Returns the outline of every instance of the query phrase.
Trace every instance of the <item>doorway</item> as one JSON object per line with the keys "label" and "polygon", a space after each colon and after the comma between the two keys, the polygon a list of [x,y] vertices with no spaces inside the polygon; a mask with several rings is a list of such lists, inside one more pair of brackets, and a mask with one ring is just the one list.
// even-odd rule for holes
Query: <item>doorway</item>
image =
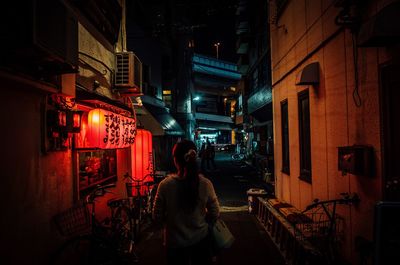
{"label": "doorway", "polygon": [[399,120],[400,110],[400,64],[391,64],[382,67],[380,72],[381,84],[381,96],[382,116],[382,136],[383,186],[383,199],[387,201],[400,201],[400,168],[398,164],[400,160],[400,124]]}

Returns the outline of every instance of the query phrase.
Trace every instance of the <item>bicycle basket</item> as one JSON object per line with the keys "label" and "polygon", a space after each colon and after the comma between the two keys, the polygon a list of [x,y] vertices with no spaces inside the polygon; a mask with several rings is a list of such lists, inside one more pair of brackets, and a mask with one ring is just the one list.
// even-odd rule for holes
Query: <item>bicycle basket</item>
{"label": "bicycle basket", "polygon": [[72,207],[65,211],[58,214],[54,217],[54,221],[61,235],[66,236],[72,236],[80,234],[86,234],[90,233],[91,226],[90,217],[89,211],[84,203],[80,203],[80,204]]}
{"label": "bicycle basket", "polygon": [[296,237],[301,240],[307,240],[311,243],[317,246],[322,247],[324,246],[324,241],[329,241],[338,243],[342,241],[344,234],[344,222],[343,218],[336,214],[331,219],[319,208],[318,210],[304,213],[310,220],[306,222],[300,222],[295,225]]}
{"label": "bicycle basket", "polygon": [[138,195],[138,188],[140,192],[140,196],[144,196],[146,194],[146,190],[144,190],[148,187],[146,187],[142,184],[126,183],[125,182],[126,186],[127,197],[137,197]]}

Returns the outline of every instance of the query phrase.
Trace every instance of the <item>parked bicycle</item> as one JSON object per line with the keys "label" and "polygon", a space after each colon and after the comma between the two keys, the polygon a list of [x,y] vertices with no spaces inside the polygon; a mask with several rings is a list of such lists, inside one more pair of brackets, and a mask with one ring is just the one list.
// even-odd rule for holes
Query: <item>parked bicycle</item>
{"label": "parked bicycle", "polygon": [[123,226],[125,231],[128,233],[134,242],[138,242],[140,239],[142,228],[145,223],[150,223],[153,204],[156,191],[159,180],[163,178],[163,175],[151,173],[140,179],[135,179],[128,174],[125,174],[123,178],[127,180],[126,184],[127,198],[112,199],[107,203],[112,210],[112,215],[114,220],[119,220],[118,224]]}
{"label": "parked bicycle", "polygon": [[305,208],[303,212],[310,220],[295,224],[296,230],[296,236],[303,240],[308,240],[311,244],[315,245],[322,255],[324,260],[324,264],[333,265],[341,264],[339,252],[340,245],[343,241],[344,233],[344,218],[337,214],[337,205],[343,204],[344,205],[350,205],[357,204],[360,200],[356,194],[341,193],[342,198],[322,201],[316,198],[313,203]]}
{"label": "parked bicycle", "polygon": [[109,191],[109,188],[115,187],[115,184],[107,184],[109,185],[98,186],[88,195],[86,196],[84,201],[67,210],[55,216],[54,220],[61,234],[70,238],[54,253],[51,259],[51,264],[86,264],[125,264],[137,261],[137,256],[133,248],[133,241],[123,225],[117,224],[122,220],[112,217],[111,221],[114,225],[110,226],[103,222],[98,221],[96,217],[96,198],[102,196]]}
{"label": "parked bicycle", "polygon": [[241,153],[235,153],[231,155],[231,161],[234,165],[241,166],[245,166],[246,156],[245,154]]}

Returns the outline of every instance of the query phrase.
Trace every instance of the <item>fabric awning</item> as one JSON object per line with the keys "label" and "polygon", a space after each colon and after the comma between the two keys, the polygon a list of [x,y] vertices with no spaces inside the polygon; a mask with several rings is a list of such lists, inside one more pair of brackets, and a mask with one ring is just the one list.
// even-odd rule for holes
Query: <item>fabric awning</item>
{"label": "fabric awning", "polygon": [[147,103],[143,103],[143,107],[146,113],[139,114],[137,117],[141,123],[145,128],[149,130],[155,135],[184,135],[184,132],[181,127],[178,123],[169,112],[167,108],[161,106],[157,106]]}

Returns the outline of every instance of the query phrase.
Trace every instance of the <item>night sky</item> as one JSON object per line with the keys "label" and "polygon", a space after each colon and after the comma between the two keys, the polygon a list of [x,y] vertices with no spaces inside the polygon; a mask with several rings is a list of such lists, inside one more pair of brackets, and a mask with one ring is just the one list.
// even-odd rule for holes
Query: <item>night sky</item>
{"label": "night sky", "polygon": [[169,16],[165,10],[169,9],[168,4],[172,4],[171,12],[173,13],[174,21],[173,27],[191,29],[194,38],[195,52],[214,57],[216,56],[216,49],[214,43],[220,42],[219,51],[219,59],[237,63],[236,46],[235,23],[236,19],[235,15],[236,11],[237,0],[172,0],[168,1],[154,0],[136,0],[134,1],[128,1],[128,18],[133,20],[146,30],[152,34],[166,30],[165,23],[167,23]]}
{"label": "night sky", "polygon": [[203,18],[205,21],[205,26],[193,30],[195,45],[195,52],[215,57],[216,55],[216,48],[214,47],[214,43],[220,42],[219,51],[219,59],[233,62],[237,62],[236,48],[235,19],[235,6],[233,5],[222,6],[213,10],[209,15]]}

